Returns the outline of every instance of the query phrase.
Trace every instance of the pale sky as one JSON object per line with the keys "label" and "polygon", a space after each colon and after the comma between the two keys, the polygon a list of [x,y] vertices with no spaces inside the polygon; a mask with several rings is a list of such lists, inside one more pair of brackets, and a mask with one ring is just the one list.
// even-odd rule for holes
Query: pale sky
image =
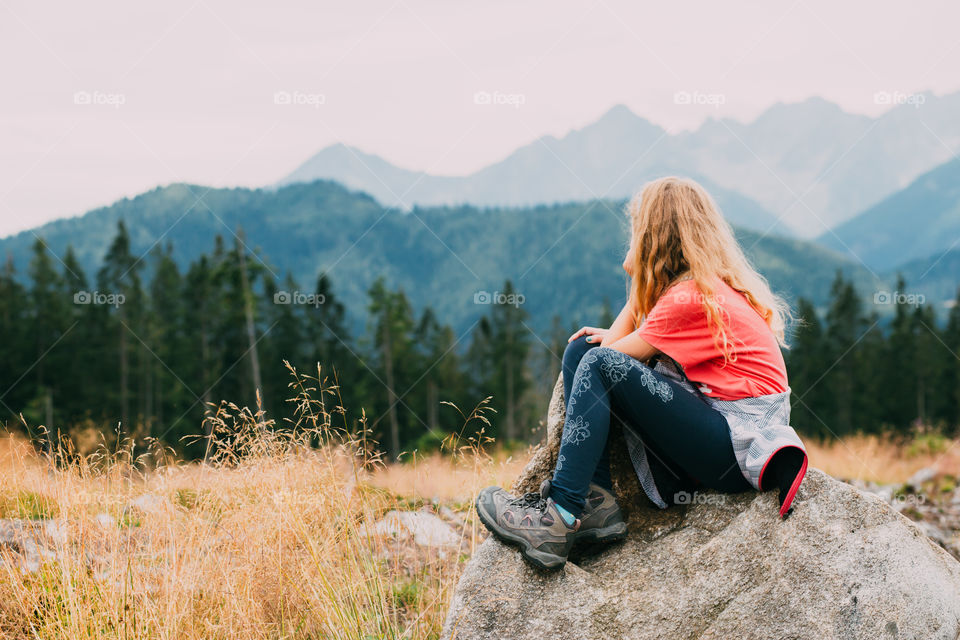
{"label": "pale sky", "polygon": [[[750,120],[771,104],[821,96],[853,112],[875,115],[887,108],[874,102],[877,91],[950,93],[960,89],[960,4],[953,2],[847,2],[808,0],[778,2],[496,1],[276,2],[251,4],[224,0],[55,3],[0,0],[0,237],[179,180],[214,186],[259,186],[276,181],[324,146],[341,141],[405,167],[441,174],[470,173],[544,134],[560,135],[588,124],[618,102],[671,131],[693,128],[710,116]],[[705,104],[677,105],[673,98],[678,91],[696,92]],[[495,95],[494,104],[476,104],[478,91]]]}

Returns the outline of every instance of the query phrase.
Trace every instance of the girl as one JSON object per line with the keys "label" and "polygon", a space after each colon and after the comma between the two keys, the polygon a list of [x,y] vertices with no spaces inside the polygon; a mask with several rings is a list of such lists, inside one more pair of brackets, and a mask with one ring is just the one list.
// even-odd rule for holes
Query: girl
{"label": "girl", "polygon": [[619,417],[641,488],[654,504],[662,508],[698,500],[698,488],[730,493],[778,488],[780,518],[785,518],[808,466],[805,447],[789,423],[790,389],[780,346],[787,348],[783,332],[790,309],[747,261],[730,227],[707,192],[693,180],[668,177],[647,184],[628,206],[631,228],[630,247],[622,266],[631,279],[629,298],[610,328],[583,327],[571,337],[563,357],[563,379],[566,416],[554,475],[543,483],[540,492],[515,497],[498,487],[486,487],[477,498],[478,517],[497,538],[519,545],[526,560],[544,569],[562,568],[573,544],[580,541],[604,542],[624,538],[627,528],[611,488],[608,435],[612,413]]}

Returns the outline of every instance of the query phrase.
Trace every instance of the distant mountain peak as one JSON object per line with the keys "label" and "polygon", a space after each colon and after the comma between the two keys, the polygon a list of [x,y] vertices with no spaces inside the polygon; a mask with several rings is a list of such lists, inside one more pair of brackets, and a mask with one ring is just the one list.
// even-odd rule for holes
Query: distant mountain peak
{"label": "distant mountain peak", "polygon": [[624,104],[617,104],[609,109],[598,119],[592,123],[578,130],[572,131],[571,134],[586,132],[605,131],[627,131],[641,129],[647,131],[663,132],[662,128],[637,114]]}
{"label": "distant mountain peak", "polygon": [[633,120],[642,119],[640,116],[635,113],[627,106],[625,104],[619,103],[609,109],[599,118],[598,122],[601,122],[609,120],[616,121],[621,121],[627,119]]}
{"label": "distant mountain peak", "polygon": [[[543,135],[499,160],[466,175],[438,175],[400,168],[381,158],[340,143],[327,147],[284,179],[281,184],[327,178],[367,192],[384,204],[395,206],[468,203],[480,206],[519,206],[607,197],[629,197],[644,182],[665,173],[696,175],[722,189],[743,194],[742,204],[758,215],[740,216],[739,206],[728,208],[732,216],[748,227],[772,228],[779,223],[806,237],[848,220],[945,160],[945,148],[960,140],[960,125],[954,116],[960,93],[937,97],[926,93],[923,109],[892,108],[877,118],[848,112],[834,102],[816,96],[797,101],[775,103],[749,122],[727,119],[707,119],[698,129],[670,134],[621,103],[605,109],[594,121],[559,135]],[[930,135],[932,129],[946,144]]]}

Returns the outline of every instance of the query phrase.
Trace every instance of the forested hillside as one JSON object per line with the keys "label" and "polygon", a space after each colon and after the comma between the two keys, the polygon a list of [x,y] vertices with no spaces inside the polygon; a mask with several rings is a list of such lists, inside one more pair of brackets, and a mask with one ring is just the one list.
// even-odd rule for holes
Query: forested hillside
{"label": "forested hillside", "polygon": [[[600,201],[528,208],[416,208],[408,213],[383,208],[374,199],[330,182],[320,181],[273,190],[215,189],[179,184],[161,188],[75,218],[60,220],[0,241],[0,254],[10,257],[22,271],[39,236],[44,239],[57,262],[71,245],[78,263],[90,274],[99,269],[120,219],[127,223],[131,254],[140,258],[159,246],[172,245],[171,257],[182,270],[212,248],[213,237],[221,235],[233,244],[235,232],[244,231],[247,247],[273,279],[281,282],[289,272],[302,284],[313,283],[321,272],[329,275],[347,309],[347,324],[357,332],[364,327],[367,289],[381,275],[392,288],[402,287],[415,308],[433,307],[438,317],[459,331],[468,329],[484,310],[473,302],[477,292],[493,293],[509,278],[523,296],[530,326],[543,338],[555,313],[572,323],[596,318],[605,299],[614,305],[626,290],[620,264],[626,248],[626,222],[622,201]],[[838,268],[852,277],[866,297],[882,285],[859,263],[812,243],[738,229],[738,235],[749,256],[778,292],[792,300],[803,295],[823,307],[831,279]],[[149,260],[138,264],[148,271],[152,268]]]}
{"label": "forested hillside", "polygon": [[[934,263],[948,251],[956,248],[960,242],[960,160],[956,158],[919,177],[908,186],[820,237],[819,241],[824,246],[861,259],[874,270],[886,270],[911,261],[924,261]],[[960,272],[953,271],[954,282]]]}
{"label": "forested hillside", "polygon": [[[417,287],[399,288],[378,276],[345,305],[336,272],[300,282],[290,274],[279,278],[245,247],[243,235],[218,236],[211,228],[211,245],[181,268],[168,238],[142,257],[133,250],[132,233],[120,221],[97,270],[86,269],[71,248],[60,259],[38,238],[21,273],[11,260],[0,275],[0,390],[5,424],[44,442],[66,433],[81,442],[116,436],[159,439],[189,457],[204,456],[209,417],[222,401],[257,407],[257,388],[267,416],[281,426],[294,412],[287,361],[302,372],[315,372],[340,386],[328,402],[351,409],[343,425],[354,430],[365,426],[393,457],[404,450],[432,448],[465,423],[450,401],[466,413],[490,395],[495,413],[485,433],[506,442],[528,440],[543,415],[566,341],[579,322],[609,326],[614,308],[573,313],[560,302],[543,306],[548,330],[537,332],[523,291],[507,279],[467,300],[473,316],[465,328],[451,326],[449,299],[436,294],[436,306],[411,301]],[[906,430],[916,421],[947,427],[960,422],[960,390],[954,353],[960,352],[960,304],[939,319],[933,307],[902,298],[865,303],[862,294],[837,271],[822,320],[808,299],[796,300],[796,314],[805,321],[790,339],[797,349],[787,354],[795,410],[794,423],[803,433],[828,437],[857,431]],[[582,292],[616,276],[574,256],[557,263],[559,278],[582,279]],[[438,293],[450,275],[412,259],[417,280]],[[385,272],[405,249],[402,241],[384,246],[385,254],[366,256],[363,265],[383,264]],[[891,326],[885,331],[877,311],[887,306],[895,311]],[[354,315],[368,318],[359,330],[347,325],[350,304]],[[522,252],[528,240],[509,238],[513,251]],[[483,244],[483,237],[464,237],[462,245]],[[51,429],[51,436],[38,431],[38,424]],[[792,242],[779,247],[784,257]]]}

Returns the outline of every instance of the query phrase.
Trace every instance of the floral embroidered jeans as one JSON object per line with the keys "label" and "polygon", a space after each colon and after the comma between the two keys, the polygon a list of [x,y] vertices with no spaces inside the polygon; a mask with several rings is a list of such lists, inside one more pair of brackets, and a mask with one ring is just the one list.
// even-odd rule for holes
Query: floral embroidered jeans
{"label": "floral embroidered jeans", "polygon": [[656,485],[667,504],[684,501],[675,494],[693,490],[698,486],[733,493],[752,489],[739,470],[725,417],[703,400],[645,364],[617,350],[590,344],[582,336],[567,345],[563,358],[564,397],[567,404],[562,439],[551,487],[551,498],[576,516],[582,513],[591,481],[610,490],[609,449],[608,437],[611,415],[615,415],[642,437]]}

